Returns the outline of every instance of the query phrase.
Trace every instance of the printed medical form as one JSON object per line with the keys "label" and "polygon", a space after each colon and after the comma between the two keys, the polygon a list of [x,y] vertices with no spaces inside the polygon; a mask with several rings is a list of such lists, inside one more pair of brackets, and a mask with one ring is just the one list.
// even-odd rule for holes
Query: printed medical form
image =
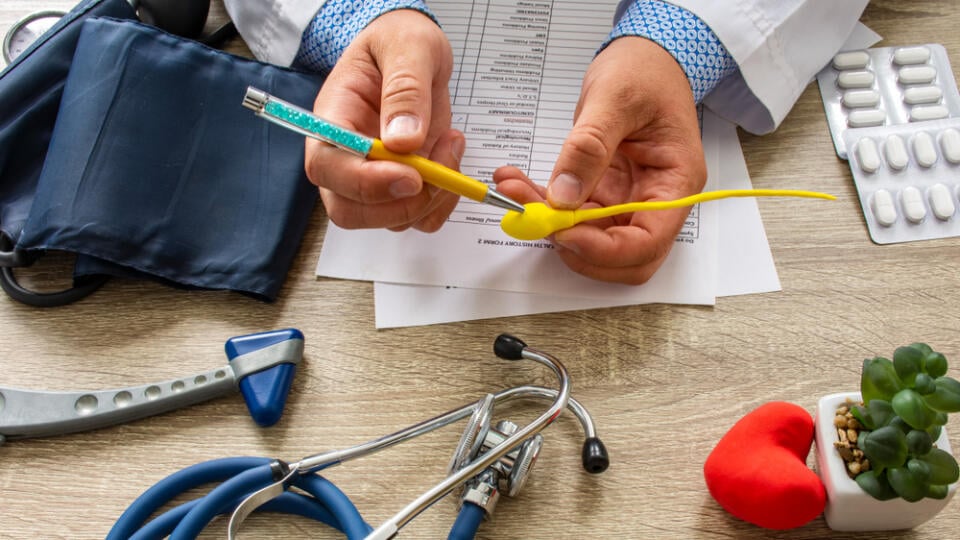
{"label": "printed medical form", "polygon": [[[583,73],[612,24],[612,14],[617,2],[497,1],[452,2],[430,2],[455,51],[455,70],[450,85],[453,127],[463,131],[473,152],[468,152],[460,167],[463,173],[476,178],[489,179],[498,166],[515,165],[543,184],[548,179],[561,146],[572,125],[572,106],[578,98]],[[451,217],[451,221],[498,224],[502,213],[478,204],[461,204]],[[695,207],[681,237],[695,238],[699,232]]]}
{"label": "printed medical form", "polygon": [[[437,1],[430,4],[451,41],[456,66],[450,84],[454,126],[466,133],[467,149],[461,167],[464,173],[489,183],[495,167],[508,164],[516,165],[537,181],[545,184],[566,133],[570,130],[583,73],[610,30],[617,0],[586,2],[570,0],[523,1],[515,0]],[[471,288],[606,299],[704,304],[715,303],[717,205],[695,206],[668,260],[650,282],[640,287],[603,283],[574,274],[562,264],[548,241],[520,242],[499,231],[500,212],[470,201],[462,201],[440,232],[428,235],[415,231],[397,233],[381,230],[344,230],[329,224],[317,267],[319,276],[398,283]]]}

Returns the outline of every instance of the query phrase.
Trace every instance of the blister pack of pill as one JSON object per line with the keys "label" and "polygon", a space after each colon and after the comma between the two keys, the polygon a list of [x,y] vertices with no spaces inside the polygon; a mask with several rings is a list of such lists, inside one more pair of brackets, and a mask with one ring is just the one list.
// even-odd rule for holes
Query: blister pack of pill
{"label": "blister pack of pill", "polygon": [[846,160],[848,151],[842,135],[847,129],[916,123],[960,116],[960,95],[945,49],[939,43],[896,47],[875,48],[838,53],[830,64],[818,74],[817,80],[837,154]]}
{"label": "blister pack of pill", "polygon": [[842,133],[843,143],[849,150],[849,162],[871,238],[875,243],[884,244],[960,236],[960,117],[918,123],[850,129]]}

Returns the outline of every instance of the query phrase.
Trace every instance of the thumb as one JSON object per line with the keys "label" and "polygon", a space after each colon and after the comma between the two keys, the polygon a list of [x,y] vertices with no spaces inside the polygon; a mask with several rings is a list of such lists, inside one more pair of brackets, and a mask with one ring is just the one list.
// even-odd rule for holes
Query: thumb
{"label": "thumb", "polygon": [[447,79],[443,78],[444,62],[439,58],[437,48],[440,44],[425,40],[420,42],[408,40],[404,43],[396,43],[386,48],[379,60],[382,78],[380,111],[381,125],[381,138],[389,149],[401,153],[415,152],[424,145],[431,126],[434,101],[440,97],[432,95],[438,86],[445,87]]}
{"label": "thumb", "polygon": [[604,92],[590,91],[585,89],[574,125],[564,141],[547,188],[547,199],[552,207],[566,209],[575,209],[582,205],[589,197],[609,166],[620,144],[629,134],[631,128],[626,121],[623,103]]}

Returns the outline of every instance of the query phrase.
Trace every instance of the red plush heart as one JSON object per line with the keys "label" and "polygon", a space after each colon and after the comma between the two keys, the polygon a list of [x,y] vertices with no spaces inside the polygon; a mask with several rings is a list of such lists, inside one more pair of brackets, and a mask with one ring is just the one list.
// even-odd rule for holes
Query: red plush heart
{"label": "red plush heart", "polygon": [[826,503],[826,492],[821,480],[805,463],[814,437],[813,419],[807,411],[796,405],[784,402],[772,402],[760,406],[737,422],[723,437],[708,457],[704,466],[704,474],[707,486],[714,499],[729,513],[745,521],[770,529],[789,529],[802,526],[822,513]]}

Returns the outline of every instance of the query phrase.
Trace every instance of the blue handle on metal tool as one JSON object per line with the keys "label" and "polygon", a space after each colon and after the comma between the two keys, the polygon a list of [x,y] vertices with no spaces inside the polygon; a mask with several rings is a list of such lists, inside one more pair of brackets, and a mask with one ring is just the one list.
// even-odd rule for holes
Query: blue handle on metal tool
{"label": "blue handle on metal tool", "polygon": [[227,365],[175,379],[131,387],[89,391],[55,392],[25,390],[0,386],[0,443],[13,439],[59,435],[99,428],[131,421],[198,403],[233,391],[239,387],[252,417],[261,427],[275,424],[281,417],[298,363],[302,360],[304,338],[300,330],[286,329],[235,337],[228,340],[225,347],[230,361]]}
{"label": "blue handle on metal tool", "polygon": [[243,376],[239,380],[239,388],[251,415],[258,425],[265,427],[275,424],[281,418],[296,371],[297,363],[302,353],[303,334],[297,329],[286,329],[231,338],[225,343],[226,353],[232,363],[237,357],[249,357],[262,351],[276,350],[281,346],[299,341],[299,354],[290,355],[290,361],[277,364]]}

